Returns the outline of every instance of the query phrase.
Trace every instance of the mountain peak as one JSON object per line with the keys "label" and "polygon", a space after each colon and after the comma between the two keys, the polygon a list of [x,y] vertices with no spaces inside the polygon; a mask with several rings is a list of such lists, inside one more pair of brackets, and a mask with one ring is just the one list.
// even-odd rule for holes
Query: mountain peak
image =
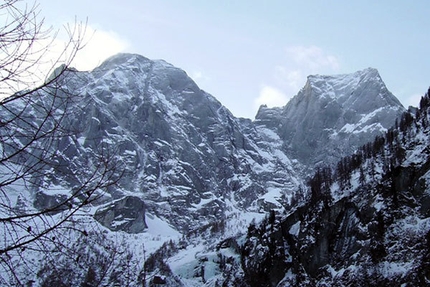
{"label": "mountain peak", "polygon": [[118,53],[106,59],[97,69],[107,70],[111,69],[115,69],[119,67],[130,67],[138,65],[145,66],[149,64],[154,65],[154,64],[159,68],[173,68],[179,70],[181,69],[175,67],[171,64],[161,59],[152,60],[138,54],[128,53]]}
{"label": "mountain peak", "polygon": [[137,54],[127,53],[118,53],[106,59],[98,68],[105,69],[111,69],[121,65],[135,63],[135,62],[146,63],[150,62],[152,61],[143,56]]}
{"label": "mountain peak", "polygon": [[372,68],[368,68],[349,74],[327,75],[312,75],[308,76],[307,82],[304,88],[313,90],[315,94],[318,94],[324,97],[328,97],[338,99],[347,96],[353,95],[353,91],[360,86],[371,84],[375,89],[388,91],[387,90],[384,83],[381,78],[377,69]]}
{"label": "mountain peak", "polygon": [[386,87],[377,70],[372,67],[349,74],[331,75],[313,75],[309,76],[305,86],[287,104],[281,111],[266,108],[259,111],[256,118],[260,123],[274,130],[284,139],[289,150],[300,161],[311,166],[322,161],[335,163],[341,154],[349,153],[375,136],[385,131],[394,124],[394,119],[404,111],[404,107],[398,100]]}
{"label": "mountain peak", "polygon": [[367,78],[371,77],[376,78],[380,78],[380,76],[378,70],[374,68],[370,67],[369,67],[362,70],[359,70],[355,72],[346,74],[326,75],[314,74],[316,75],[310,75],[307,77],[309,81],[316,81],[324,79],[327,80],[342,79],[349,78],[347,79],[356,78],[362,78],[366,77]]}

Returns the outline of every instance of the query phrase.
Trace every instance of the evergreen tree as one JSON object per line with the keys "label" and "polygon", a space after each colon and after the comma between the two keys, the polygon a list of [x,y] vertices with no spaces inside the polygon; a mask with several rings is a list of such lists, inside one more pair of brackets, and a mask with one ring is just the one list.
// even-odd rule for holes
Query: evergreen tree
{"label": "evergreen tree", "polygon": [[359,172],[359,182],[361,185],[365,184],[366,180],[366,178],[363,167],[360,167]]}

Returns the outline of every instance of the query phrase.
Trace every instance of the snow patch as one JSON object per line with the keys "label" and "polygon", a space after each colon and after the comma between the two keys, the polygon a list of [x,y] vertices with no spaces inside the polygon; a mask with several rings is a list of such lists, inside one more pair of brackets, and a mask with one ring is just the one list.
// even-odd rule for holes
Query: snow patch
{"label": "snow patch", "polygon": [[294,225],[291,226],[289,230],[289,234],[293,235],[294,236],[298,237],[300,230],[301,221],[296,222]]}

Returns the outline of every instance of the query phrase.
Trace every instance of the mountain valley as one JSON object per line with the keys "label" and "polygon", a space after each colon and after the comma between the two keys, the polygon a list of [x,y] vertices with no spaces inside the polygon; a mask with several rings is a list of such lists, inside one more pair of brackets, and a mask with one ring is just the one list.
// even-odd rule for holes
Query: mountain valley
{"label": "mountain valley", "polygon": [[[93,71],[83,72],[64,67],[56,84],[61,88],[53,94],[52,88],[34,92],[29,103],[25,97],[1,106],[0,113],[3,122],[13,122],[17,114],[26,119],[9,129],[0,129],[2,140],[1,181],[6,184],[21,167],[33,166],[34,158],[46,157],[48,162],[34,168],[27,177],[16,179],[12,185],[2,184],[2,202],[9,202],[1,213],[18,215],[50,209],[52,218],[65,221],[67,228],[53,231],[43,245],[43,254],[32,247],[9,254],[8,265],[21,283],[33,282],[37,286],[143,286],[275,286],[416,286],[429,284],[430,231],[429,156],[429,94],[424,96],[419,107],[406,110],[385,85],[376,69],[368,68],[351,74],[329,76],[311,75],[301,90],[283,107],[271,108],[261,106],[254,120],[237,118],[213,96],[203,90],[183,71],[162,60],[151,60],[137,54],[118,54],[108,59]],[[42,127],[47,104],[52,103],[55,113],[49,121],[62,127],[60,134],[47,138],[37,138],[24,154],[11,164],[7,162],[21,146],[26,146],[29,128],[33,122]],[[19,239],[37,227],[39,222],[26,222],[20,230],[9,233]],[[0,282],[11,285],[18,280],[2,265]],[[70,218],[67,209],[56,209],[69,197],[69,210],[77,209]],[[92,188],[87,198],[80,189],[84,183]],[[4,254],[11,242],[6,238],[1,247]],[[60,236],[63,245],[68,247],[62,250],[57,246]]]}

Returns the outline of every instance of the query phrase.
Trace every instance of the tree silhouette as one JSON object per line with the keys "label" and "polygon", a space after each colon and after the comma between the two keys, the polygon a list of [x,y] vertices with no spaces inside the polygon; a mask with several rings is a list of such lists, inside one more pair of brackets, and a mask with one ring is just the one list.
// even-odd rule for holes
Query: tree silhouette
{"label": "tree silhouette", "polygon": [[[67,116],[73,103],[80,98],[63,86],[74,70],[69,67],[77,52],[83,48],[83,38],[86,26],[79,22],[66,28],[69,38],[62,51],[53,61],[48,48],[57,34],[50,29],[44,29],[43,19],[38,19],[39,11],[37,5],[29,6],[18,0],[6,0],[0,7],[0,13],[5,21],[0,29],[0,204],[0,231],[2,235],[0,242],[0,283],[4,284],[23,285],[15,271],[16,265],[26,261],[26,249],[45,252],[51,244],[61,243],[61,231],[65,223],[70,222],[78,211],[96,199],[96,194],[115,184],[119,178],[115,172],[118,166],[114,153],[101,147],[89,165],[71,174],[62,152],[66,150],[60,146],[67,143],[75,132],[67,126]],[[61,186],[61,179],[53,177],[54,172],[62,173],[63,179],[73,178],[74,186],[63,187],[68,191],[58,195],[58,186]],[[46,71],[37,69],[47,63],[52,63]],[[33,203],[25,199],[34,198],[39,194],[43,196]],[[2,280],[2,276],[10,276],[10,278]]]}

